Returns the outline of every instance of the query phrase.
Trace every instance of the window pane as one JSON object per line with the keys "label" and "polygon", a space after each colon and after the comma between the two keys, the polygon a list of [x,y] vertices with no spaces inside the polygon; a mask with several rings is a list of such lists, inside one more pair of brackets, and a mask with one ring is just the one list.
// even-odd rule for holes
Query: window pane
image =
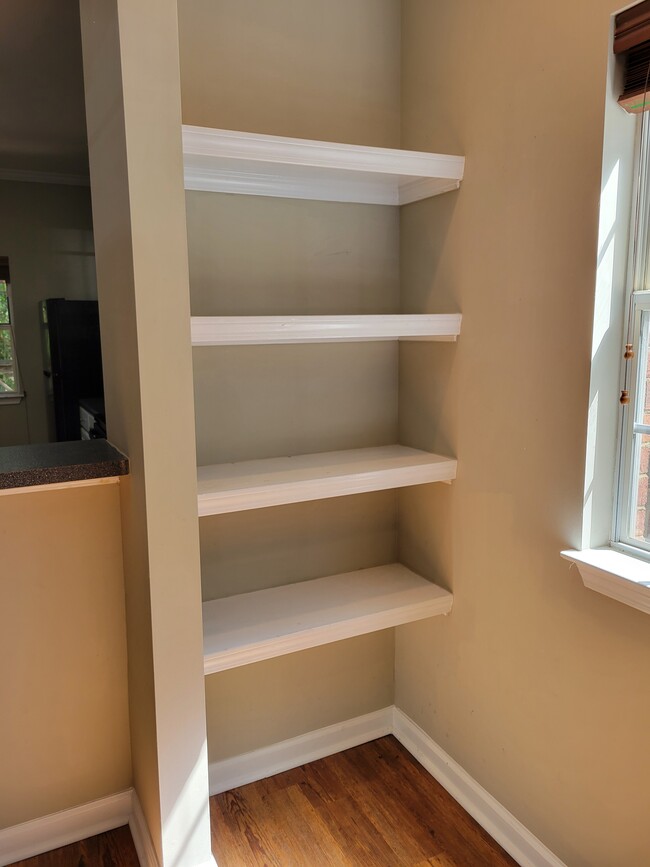
{"label": "window pane", "polygon": [[15,371],[11,368],[0,368],[0,394],[13,393],[16,389]]}
{"label": "window pane", "polygon": [[5,281],[0,281],[0,324],[9,324],[9,309],[8,302],[7,285]]}
{"label": "window pane", "polygon": [[637,390],[634,415],[635,425],[633,435],[631,490],[632,506],[629,521],[631,538],[641,541],[650,542],[650,503],[648,503],[648,489],[650,461],[650,434],[644,431],[644,426],[650,425],[650,344],[648,339],[650,332],[650,314],[645,310],[641,317],[641,325],[638,351]]}
{"label": "window pane", "polygon": [[13,361],[14,357],[12,336],[10,328],[0,328],[0,364]]}
{"label": "window pane", "polygon": [[638,440],[638,453],[635,457],[635,472],[633,496],[634,496],[633,511],[631,518],[633,523],[631,535],[633,539],[650,542],[650,505],[648,501],[648,490],[650,451],[650,435],[645,434],[641,436],[635,436],[635,440]]}

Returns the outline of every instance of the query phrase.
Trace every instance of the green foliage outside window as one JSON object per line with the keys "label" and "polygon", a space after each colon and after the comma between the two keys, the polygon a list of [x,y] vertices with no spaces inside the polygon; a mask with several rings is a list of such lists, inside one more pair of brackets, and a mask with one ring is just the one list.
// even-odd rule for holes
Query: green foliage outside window
{"label": "green foliage outside window", "polygon": [[7,290],[7,285],[5,281],[0,281],[0,324],[9,324],[9,310]]}
{"label": "green foliage outside window", "polygon": [[8,289],[7,284],[3,279],[0,283],[0,395],[16,392],[17,387],[15,365],[15,352],[10,317]]}

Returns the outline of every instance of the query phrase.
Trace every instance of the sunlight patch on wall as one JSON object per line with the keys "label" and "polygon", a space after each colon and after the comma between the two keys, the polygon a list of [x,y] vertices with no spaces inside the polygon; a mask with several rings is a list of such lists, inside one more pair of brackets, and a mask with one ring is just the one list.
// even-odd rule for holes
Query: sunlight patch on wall
{"label": "sunlight patch on wall", "polygon": [[598,246],[598,259],[592,347],[592,359],[594,358],[611,324],[616,230],[616,223],[619,181],[619,160],[613,168],[601,194]]}

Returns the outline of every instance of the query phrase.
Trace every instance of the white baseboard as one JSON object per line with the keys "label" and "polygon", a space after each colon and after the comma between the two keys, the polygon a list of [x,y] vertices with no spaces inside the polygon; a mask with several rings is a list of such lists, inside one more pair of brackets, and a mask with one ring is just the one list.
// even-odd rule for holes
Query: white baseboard
{"label": "white baseboard", "polygon": [[562,862],[440,747],[412,720],[396,707],[393,710],[393,733],[396,738],[480,825],[523,867],[567,867]]}
{"label": "white baseboard", "polygon": [[407,716],[396,707],[388,707],[378,711],[327,727],[238,756],[211,764],[209,769],[210,791],[212,795],[256,781],[358,745],[391,733],[486,831],[523,867],[567,867],[562,862]]}
{"label": "white baseboard", "polygon": [[[267,777],[389,734],[393,735],[484,829],[523,867],[567,867],[440,747],[415,723],[399,709],[391,706],[372,713],[326,727],[238,756],[211,764],[209,769],[210,793],[215,794]],[[0,831],[0,867],[129,823],[141,867],[161,867],[138,798],[131,789],[102,799]],[[200,867],[217,867],[212,860]]]}
{"label": "white baseboard", "polygon": [[[14,863],[128,824],[141,867],[161,867],[137,794],[133,788],[104,798],[20,824],[0,831],[0,867],[5,867]],[[196,867],[217,867],[214,858]]]}
{"label": "white baseboard", "polygon": [[390,707],[332,725],[244,754],[209,764],[210,795],[214,795],[242,785],[268,777],[383,736],[391,733],[393,726],[393,708]]}
{"label": "white baseboard", "polygon": [[4,867],[17,861],[34,856],[103,832],[128,824],[132,807],[132,794],[130,789],[101,799],[13,826],[0,831],[0,867]]}
{"label": "white baseboard", "polygon": [[136,851],[139,859],[140,867],[160,867],[160,863],[151,836],[140,802],[135,790],[132,790],[132,800],[130,817],[128,822]]}

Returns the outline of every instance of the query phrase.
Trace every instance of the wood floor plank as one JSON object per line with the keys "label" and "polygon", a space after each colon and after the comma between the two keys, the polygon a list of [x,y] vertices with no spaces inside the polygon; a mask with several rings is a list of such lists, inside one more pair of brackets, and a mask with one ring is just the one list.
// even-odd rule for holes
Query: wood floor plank
{"label": "wood floor plank", "polygon": [[355,865],[373,865],[389,863],[393,854],[391,849],[377,833],[372,824],[327,762],[314,762],[301,768],[302,778],[300,785],[302,792],[319,814],[336,839],[345,841],[348,861]]}
{"label": "wood floor plank", "polygon": [[[213,849],[220,867],[518,867],[515,863],[391,735],[270,778],[210,798]],[[128,826],[16,864],[12,867],[139,867]]]}
{"label": "wood floor plank", "polygon": [[[306,796],[302,788],[292,786],[288,791],[289,801],[291,809],[287,817],[290,822],[299,845],[298,850],[304,858],[304,853],[313,852],[313,863],[340,867],[353,864],[345,847],[344,842],[331,833],[328,823],[324,820],[321,810],[315,808]],[[319,852],[313,846],[317,839]]]}
{"label": "wood floor plank", "polygon": [[220,854],[222,845],[227,846],[228,858],[234,864],[249,864],[264,867],[281,867],[282,863],[273,853],[277,845],[271,829],[271,835],[264,826],[264,813],[258,809],[254,813],[251,809],[252,798],[244,796],[238,789],[227,792],[216,801],[217,815],[211,820],[213,846]]}
{"label": "wood floor plank", "polygon": [[[399,774],[401,798],[422,822],[428,822],[436,817],[440,817],[436,823],[441,848],[448,856],[462,860],[471,858],[471,864],[490,864],[495,843],[483,828],[455,801],[437,781],[429,777],[429,785],[422,787],[423,767],[396,741],[392,739],[383,745],[376,741],[366,745],[372,761],[372,753],[380,750],[387,759],[394,762],[394,767],[390,774],[386,772],[386,765],[377,755],[375,764],[378,774],[382,775],[385,782],[389,781],[397,770]],[[514,861],[505,854],[507,864],[514,865]],[[451,828],[456,829],[452,838],[447,831]]]}
{"label": "wood floor plank", "polygon": [[382,864],[390,864],[395,862],[395,852],[382,836],[378,834],[375,827],[365,814],[359,804],[353,798],[349,797],[323,803],[320,809],[321,815],[335,837],[344,843],[348,862],[359,867],[371,867]]}
{"label": "wood floor plank", "polygon": [[59,848],[35,857],[16,862],[10,867],[139,867],[139,863],[129,828],[125,826],[67,846]]}
{"label": "wood floor plank", "polygon": [[[437,837],[440,849],[453,857],[471,858],[474,864],[490,863],[494,842],[487,834],[448,794],[435,780],[431,779],[428,786],[422,787],[422,768],[398,742],[394,741],[382,744],[378,742],[364,745],[362,758],[387,786],[397,773],[400,783],[400,803],[422,824],[429,827],[430,832]],[[448,833],[449,828],[455,829],[453,836]],[[459,851],[459,839],[462,847]]]}
{"label": "wood floor plank", "polygon": [[415,866],[417,867],[463,867],[463,865],[453,860],[446,855],[444,854],[426,860]]}
{"label": "wood floor plank", "polygon": [[351,793],[373,826],[377,835],[382,837],[391,849],[398,864],[415,864],[424,857],[436,854],[439,850],[434,848],[428,836],[427,829],[420,826],[395,795],[394,789],[389,797],[382,798],[372,779],[367,776],[362,760],[357,764],[357,755],[350,757],[343,753],[332,757],[334,766],[341,780],[347,780]]}
{"label": "wood floor plank", "polygon": [[[410,787],[405,776],[405,750],[393,739],[383,739],[362,746],[359,750],[341,754],[342,761],[352,761],[363,780],[363,785],[370,790],[384,822],[394,829],[394,834],[407,836],[411,843],[418,841],[422,854],[431,857],[437,855],[448,847],[456,834],[453,823],[445,821],[438,804],[432,809],[426,802],[427,791],[433,783],[444,796],[443,806],[447,807],[450,803],[457,806],[444,790],[429,777],[421,766],[417,766],[419,770],[419,785],[415,790]],[[388,809],[384,804],[383,794],[388,788],[393,794]],[[463,845],[468,854],[472,848],[463,839]],[[462,809],[458,807],[461,814],[466,815]],[[452,829],[451,835],[447,827]]]}
{"label": "wood floor plank", "polygon": [[[515,863],[391,735],[213,798],[213,847],[220,867],[256,867],[260,864],[285,867],[455,867],[518,867]],[[255,832],[256,847],[254,852],[241,843],[249,820]],[[241,807],[235,815],[227,806],[235,795]]]}

